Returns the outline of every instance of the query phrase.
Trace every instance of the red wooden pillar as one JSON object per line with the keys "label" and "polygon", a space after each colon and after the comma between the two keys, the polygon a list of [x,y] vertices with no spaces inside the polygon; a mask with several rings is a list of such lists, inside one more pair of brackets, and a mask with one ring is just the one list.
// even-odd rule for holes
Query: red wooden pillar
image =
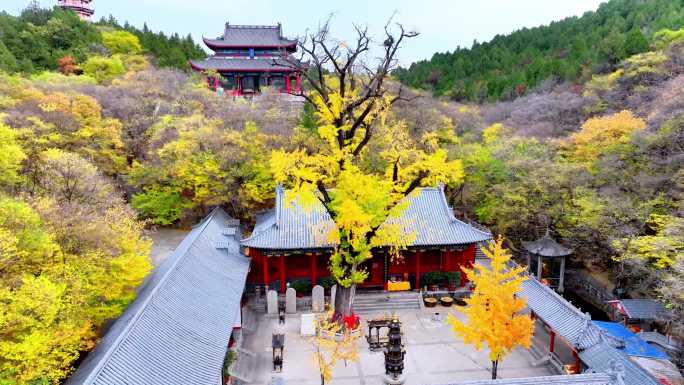
{"label": "red wooden pillar", "polygon": [[554,352],[555,346],[555,336],[556,334],[554,330],[551,330],[550,333],[550,341],[549,350],[552,354]]}
{"label": "red wooden pillar", "polygon": [[312,253],[311,258],[311,281],[313,287],[317,284],[317,255],[314,253]]}
{"label": "red wooden pillar", "polygon": [[572,354],[575,359],[575,373],[579,373],[580,371],[581,364],[579,356],[577,352],[578,351],[573,350]]}
{"label": "red wooden pillar", "polygon": [[267,289],[269,284],[268,269],[268,258],[266,254],[262,255],[263,261],[262,265],[263,271],[264,284]]}
{"label": "red wooden pillar", "polygon": [[415,288],[416,290],[420,290],[420,264],[421,252],[416,250],[415,255],[415,264],[416,262],[415,271],[415,275],[416,273],[415,280]]}
{"label": "red wooden pillar", "polygon": [[284,293],[286,289],[286,285],[285,281],[286,277],[285,270],[285,255],[281,255],[280,258],[280,290],[283,294]]}
{"label": "red wooden pillar", "polygon": [[459,268],[461,272],[461,286],[465,286],[469,281],[463,269],[464,267],[468,268],[472,267],[474,263],[475,253],[475,244],[473,244],[461,252],[460,264]]}
{"label": "red wooden pillar", "polygon": [[286,93],[291,93],[291,83],[289,74],[286,74],[285,77],[285,79]]}
{"label": "red wooden pillar", "polygon": [[299,73],[297,73],[296,77],[295,90],[296,94],[300,94],[301,92],[301,74]]}

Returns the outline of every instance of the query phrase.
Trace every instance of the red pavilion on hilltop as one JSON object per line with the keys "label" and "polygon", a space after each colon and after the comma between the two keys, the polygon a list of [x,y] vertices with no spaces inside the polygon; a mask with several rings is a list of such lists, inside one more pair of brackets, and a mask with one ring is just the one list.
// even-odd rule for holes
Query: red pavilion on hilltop
{"label": "red pavilion on hilltop", "polygon": [[298,49],[295,41],[283,37],[281,25],[269,26],[231,25],[226,22],[224,34],[216,39],[203,38],[205,44],[216,53],[210,57],[201,61],[191,60],[190,64],[194,70],[203,72],[214,70],[221,76],[207,78],[210,88],[215,89],[220,87],[234,95],[254,94],[260,92],[265,87],[270,87],[286,93],[301,94],[301,75],[299,71],[300,63],[290,55]]}
{"label": "red pavilion on hilltop", "polygon": [[90,20],[91,16],[94,14],[94,10],[92,9],[90,4],[93,0],[58,0],[58,6],[64,9],[68,9],[72,10],[79,15],[82,20]]}

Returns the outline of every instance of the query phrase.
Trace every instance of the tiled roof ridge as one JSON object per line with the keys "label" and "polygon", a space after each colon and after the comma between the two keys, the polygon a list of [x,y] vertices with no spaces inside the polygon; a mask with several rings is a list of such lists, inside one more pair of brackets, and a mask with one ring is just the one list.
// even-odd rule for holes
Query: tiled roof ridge
{"label": "tiled roof ridge", "polygon": [[471,227],[475,230],[483,234],[491,236],[491,232],[484,231],[477,227],[465,222],[458,219],[454,213],[453,209],[449,205],[445,193],[445,185],[441,183],[436,187],[423,187],[423,189],[433,189],[438,191],[440,195],[441,201],[447,214],[447,215],[452,223],[459,223]]}
{"label": "tiled roof ridge", "polygon": [[246,242],[254,240],[258,238],[267,232],[267,229],[273,227],[277,229],[281,217],[282,203],[284,191],[282,184],[277,184],[275,188],[276,195],[275,200],[275,215],[276,217],[274,223],[265,228],[261,231],[257,233],[253,233],[249,236],[241,240],[240,243]]}
{"label": "tiled roof ridge", "polygon": [[207,226],[217,214],[223,210],[216,206],[204,220],[194,227],[199,228],[194,234],[190,234],[173,253],[174,256],[178,255],[171,266],[167,269],[154,287],[143,300],[135,314],[127,321],[127,324],[111,345],[108,346],[103,358],[99,360],[96,366],[85,379],[83,383],[88,383],[95,380],[100,374],[102,370],[120,345],[128,336],[137,322],[142,316],[148,308],[152,300],[159,291],[165,284],[177,268],[187,255],[187,251],[191,248]]}
{"label": "tiled roof ridge", "polygon": [[591,318],[589,314],[584,313],[550,287],[541,283],[538,279],[530,275],[529,274],[528,279],[533,282],[543,290],[549,294],[555,299],[562,304],[577,314],[590,322]]}

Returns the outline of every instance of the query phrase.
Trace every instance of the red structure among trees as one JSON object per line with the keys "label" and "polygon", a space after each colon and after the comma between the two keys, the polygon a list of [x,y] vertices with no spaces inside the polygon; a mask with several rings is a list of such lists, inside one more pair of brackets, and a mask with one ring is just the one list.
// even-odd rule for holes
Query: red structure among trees
{"label": "red structure among trees", "polygon": [[203,38],[204,42],[216,54],[202,61],[191,60],[190,65],[197,71],[205,72],[216,71],[219,76],[207,76],[210,88],[215,89],[220,87],[234,95],[238,95],[259,93],[265,87],[271,87],[286,93],[301,94],[301,75],[298,70],[302,66],[292,65],[298,62],[290,55],[297,50],[297,41],[283,38],[281,25],[269,26],[233,25],[226,23],[223,35],[216,39]]}
{"label": "red structure among trees", "polygon": [[[362,287],[383,288],[391,278],[401,281],[410,281],[413,289],[421,288],[421,277],[430,272],[460,272],[462,267],[470,266],[474,261],[477,243],[491,239],[491,234],[457,219],[448,205],[442,188],[423,188],[407,198],[410,202],[399,220],[405,227],[415,231],[415,239],[402,254],[402,258],[391,258],[387,247],[373,250],[373,257],[364,264],[369,274]],[[326,236],[333,222],[323,207],[318,205],[305,208],[295,203],[287,205],[283,202],[285,191],[279,187],[276,192],[276,208],[258,217],[252,235],[241,242],[252,259],[248,282],[284,291],[288,282],[303,280],[316,284],[321,278],[330,276],[328,265],[332,247]],[[465,275],[461,274],[461,287],[466,283]]]}
{"label": "red structure among trees", "polygon": [[72,10],[79,15],[82,20],[89,21],[94,12],[90,4],[93,0],[58,0],[58,6],[64,9],[68,9]]}

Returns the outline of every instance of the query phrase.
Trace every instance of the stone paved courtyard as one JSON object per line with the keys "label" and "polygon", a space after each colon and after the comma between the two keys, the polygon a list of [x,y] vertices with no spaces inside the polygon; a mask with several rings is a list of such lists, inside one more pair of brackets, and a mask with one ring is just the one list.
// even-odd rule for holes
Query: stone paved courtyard
{"label": "stone paved courtyard", "polygon": [[[446,320],[447,307],[434,310],[409,310],[396,312],[402,322],[406,348],[405,371],[408,385],[424,385],[490,378],[490,365],[486,350],[477,351],[471,346],[456,338]],[[285,327],[279,326],[286,332],[283,370],[280,374],[272,372],[271,334],[273,330],[279,327],[277,319],[264,315],[259,315],[257,331],[246,337],[243,346],[257,354],[258,362],[253,384],[268,385],[273,376],[285,378],[287,385],[320,385],[318,372],[313,359],[313,348],[309,337],[299,336],[300,314],[288,316]],[[370,352],[366,341],[363,337],[359,343],[360,358],[359,362],[339,363],[335,369],[331,385],[348,385],[355,384],[372,385],[381,384],[384,373],[384,358],[382,352]],[[499,365],[499,378],[508,378],[551,375],[553,374],[546,366],[534,367],[531,363],[533,358],[526,349],[518,349],[504,359]],[[434,321],[432,317],[435,311],[439,311],[444,318],[440,321]],[[362,325],[365,326],[365,321],[373,316],[362,316]]]}

